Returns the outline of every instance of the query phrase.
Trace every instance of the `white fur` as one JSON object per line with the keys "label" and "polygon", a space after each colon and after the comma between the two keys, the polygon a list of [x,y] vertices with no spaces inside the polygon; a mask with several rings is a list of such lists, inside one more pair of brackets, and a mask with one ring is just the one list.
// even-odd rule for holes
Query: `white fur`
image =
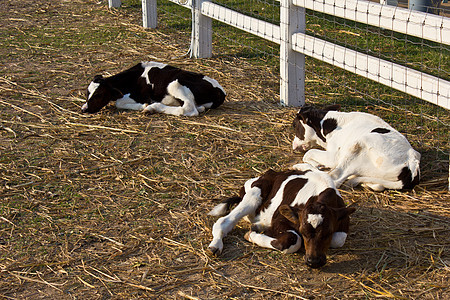
{"label": "white fur", "polygon": [[92,97],[92,96],[96,90],[100,85],[100,83],[91,82],[89,86],[88,87],[88,93],[89,91],[88,100]]}
{"label": "white fur", "polygon": [[307,149],[305,148],[304,147],[302,141],[296,136],[295,135],[292,146],[293,150],[297,150],[298,149],[304,151]]}
{"label": "white fur", "polygon": [[[99,86],[100,85],[99,83],[91,82],[88,87],[88,93],[89,91],[88,100],[92,97],[92,96]],[[84,111],[87,110],[88,106],[88,102],[87,102],[83,104],[81,108],[83,112]]]}
{"label": "white fur", "polygon": [[169,106],[180,106],[180,104],[178,100],[176,100],[176,98],[171,95],[166,95],[161,101],[162,104]]}
{"label": "white fur", "polygon": [[259,246],[266,248],[273,249],[275,250],[277,248],[274,248],[271,244],[271,242],[277,240],[264,234],[258,233],[253,231],[246,233],[245,238],[250,242],[256,244]]}
{"label": "white fur", "polygon": [[346,240],[347,234],[348,233],[342,232],[336,232],[334,233],[333,233],[331,242],[330,247],[333,248],[339,248],[343,246]]}
{"label": "white fur", "polygon": [[125,94],[122,98],[118,99],[117,99],[115,104],[118,109],[135,110],[142,110],[148,105],[136,102],[134,99],[130,98],[130,94]]}
{"label": "white fur", "polygon": [[[403,189],[403,183],[398,179],[398,175],[405,166],[411,170],[413,178],[419,173],[420,154],[413,149],[405,137],[377,116],[359,112],[352,112],[348,113],[335,111],[328,111],[321,123],[329,117],[337,120],[337,128],[326,135],[326,142],[322,141],[313,131],[312,127],[302,123],[305,128],[305,140],[301,141],[296,137],[293,142],[293,149],[305,150],[314,144],[318,144],[326,150],[311,149],[304,154],[303,161],[317,167],[324,166],[331,169],[330,174],[338,187],[351,176],[350,185],[356,185],[360,183],[365,183],[376,190],[391,189]],[[370,132],[375,128],[385,128],[391,131],[383,134]]]}
{"label": "white fur", "polygon": [[280,205],[282,201],[285,187],[288,182],[294,179],[299,178],[306,178],[302,175],[292,175],[287,178],[281,185],[275,196],[271,199],[271,202],[269,206],[256,217],[254,221],[255,225],[259,228],[266,228],[271,226],[273,215]]}
{"label": "white fur", "polygon": [[307,221],[313,228],[317,228],[321,223],[322,225],[323,220],[323,216],[320,214],[308,214],[307,219]]}
{"label": "white fur", "polygon": [[211,210],[208,214],[208,215],[213,216],[224,216],[226,214],[227,210],[227,204],[225,203],[220,203]]}

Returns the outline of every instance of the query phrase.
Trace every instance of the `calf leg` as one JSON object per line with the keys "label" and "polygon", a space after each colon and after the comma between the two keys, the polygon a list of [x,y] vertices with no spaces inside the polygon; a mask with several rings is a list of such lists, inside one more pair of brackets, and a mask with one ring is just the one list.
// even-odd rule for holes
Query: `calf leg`
{"label": "calf leg", "polygon": [[341,219],[337,228],[336,232],[333,233],[331,242],[330,247],[333,248],[339,248],[343,246],[345,242],[347,237],[347,233],[349,232],[350,222],[350,218],[347,216],[342,219]]}
{"label": "calf leg", "polygon": [[382,191],[387,188],[388,189],[402,189],[403,185],[402,181],[391,181],[379,178],[369,177],[356,177],[349,180],[348,179],[348,184],[351,186],[355,186],[361,183],[365,184],[370,188],[375,191]]}
{"label": "calf leg", "polygon": [[333,168],[337,165],[336,164],[334,160],[334,156],[330,152],[316,149],[312,149],[308,151],[307,151],[303,157],[303,161],[312,165],[313,166],[318,167],[323,166],[329,168]]}
{"label": "calf leg", "polygon": [[302,244],[302,239],[296,232],[292,230],[288,230],[288,231],[281,233],[275,238],[269,236],[265,234],[252,231],[247,232],[244,237],[245,239],[262,247],[282,251],[288,254],[297,252],[300,248]]}
{"label": "calf leg", "polygon": [[153,112],[157,112],[169,114],[178,116],[182,115],[187,116],[197,116],[199,113],[196,107],[194,95],[188,87],[179,84],[178,80],[176,80],[167,85],[167,93],[171,96],[183,102],[183,107],[174,107],[165,105],[161,103],[154,103],[148,106],[145,111],[153,113]]}
{"label": "calf leg", "polygon": [[130,98],[130,94],[126,94],[121,98],[116,100],[116,106],[118,109],[133,110],[142,110],[148,105],[136,102],[134,99]]}
{"label": "calf leg", "polygon": [[[168,106],[164,104],[158,102],[147,106],[144,110],[144,112],[153,113],[163,113],[178,116],[185,115],[183,107],[178,107]],[[196,110],[196,115],[194,112],[192,115],[188,115],[191,116],[198,115],[198,113]]]}
{"label": "calf leg", "polygon": [[257,187],[252,187],[247,191],[243,197],[241,202],[227,215],[218,219],[214,225],[212,229],[213,239],[207,248],[214,254],[220,254],[223,249],[223,243],[222,239],[226,236],[243,217],[254,213],[260,204],[262,200],[261,195],[261,189]]}
{"label": "calf leg", "polygon": [[213,104],[213,102],[208,102],[210,103],[206,103],[199,106],[197,106],[197,111],[200,113],[204,112],[207,109],[211,108]]}

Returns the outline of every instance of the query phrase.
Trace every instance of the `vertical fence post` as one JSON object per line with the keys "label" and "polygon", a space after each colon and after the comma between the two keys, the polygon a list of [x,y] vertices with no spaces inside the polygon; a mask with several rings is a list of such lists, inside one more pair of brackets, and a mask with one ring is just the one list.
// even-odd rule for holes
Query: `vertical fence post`
{"label": "vertical fence post", "polygon": [[143,27],[146,28],[156,28],[157,26],[157,0],[142,0],[142,9]]}
{"label": "vertical fence post", "polygon": [[212,56],[212,22],[211,18],[202,15],[201,10],[202,2],[205,0],[192,0],[192,26],[191,49],[191,57],[198,58],[207,58]]}
{"label": "vertical fence post", "polygon": [[305,32],[306,25],[305,18],[305,8],[293,5],[291,0],[280,0],[280,33],[281,37],[280,50],[280,100],[282,105],[289,106],[303,106],[305,103],[305,56],[297,52],[292,49],[292,35],[297,32]]}
{"label": "vertical fence post", "polygon": [[121,0],[108,0],[109,7],[111,8],[115,7],[114,8],[120,7],[121,5]]}

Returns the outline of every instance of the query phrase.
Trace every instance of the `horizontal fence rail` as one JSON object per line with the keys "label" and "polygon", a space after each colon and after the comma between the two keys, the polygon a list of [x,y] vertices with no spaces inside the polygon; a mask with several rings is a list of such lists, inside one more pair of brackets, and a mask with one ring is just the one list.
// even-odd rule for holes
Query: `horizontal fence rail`
{"label": "horizontal fence rail", "polygon": [[203,2],[201,10],[202,14],[216,20],[231,26],[235,27],[252,34],[270,41],[280,44],[280,27],[276,25],[254,18],[221,6],[217,4],[210,2]]}
{"label": "horizontal fence rail", "polygon": [[377,82],[437,105],[450,109],[450,82],[444,80],[413,69],[368,55],[301,33],[295,33],[293,39],[293,49],[306,55],[315,58]]}
{"label": "horizontal fence rail", "polygon": [[370,25],[376,27],[380,27],[400,33],[421,38],[438,43],[450,45],[450,19],[440,16],[414,11],[407,9],[389,5],[383,5],[369,1],[353,0],[338,1],[330,0],[292,0],[295,5],[304,7],[308,9],[364,24]]}

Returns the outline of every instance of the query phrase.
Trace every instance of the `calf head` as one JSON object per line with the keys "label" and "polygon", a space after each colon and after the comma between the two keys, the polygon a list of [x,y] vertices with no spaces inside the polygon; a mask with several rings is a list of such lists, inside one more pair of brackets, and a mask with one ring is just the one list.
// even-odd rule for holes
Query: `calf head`
{"label": "calf head", "polygon": [[294,119],[293,124],[295,135],[293,142],[293,150],[305,151],[313,147],[318,144],[319,139],[325,142],[325,138],[321,129],[321,121],[329,110],[339,110],[341,106],[337,105],[333,105],[327,106],[322,109],[319,109],[309,105],[305,105],[305,106],[301,108]]}
{"label": "calf head", "polygon": [[111,101],[114,101],[124,96],[119,90],[115,88],[100,75],[96,75],[90,84],[87,89],[86,95],[87,101],[82,107],[82,112],[95,113],[105,106]]}
{"label": "calf head", "polygon": [[280,206],[280,213],[295,225],[296,229],[302,236],[305,248],[305,263],[312,268],[319,268],[326,264],[326,255],[331,243],[333,235],[338,229],[341,222],[348,221],[349,215],[355,211],[355,208],[349,208],[345,207],[339,208],[333,208],[321,202],[313,201],[317,196],[311,198],[305,206],[301,208],[284,205]]}

